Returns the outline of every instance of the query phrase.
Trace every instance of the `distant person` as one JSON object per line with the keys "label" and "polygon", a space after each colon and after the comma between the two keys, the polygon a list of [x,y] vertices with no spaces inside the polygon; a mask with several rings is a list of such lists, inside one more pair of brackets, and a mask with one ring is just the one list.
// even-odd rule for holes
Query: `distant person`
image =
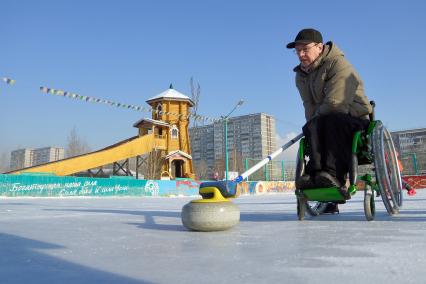
{"label": "distant person", "polygon": [[372,111],[372,107],[364,93],[363,82],[353,67],[344,56],[343,52],[331,41],[324,44],[321,33],[313,28],[300,30],[294,41],[287,44],[287,48],[293,49],[300,62],[294,69],[296,73],[296,85],[299,91],[305,111],[306,123],[303,127],[303,133],[307,142],[309,158],[305,173],[296,182],[296,187],[301,189],[325,187],[338,187],[340,192],[349,200],[350,196],[345,185],[351,159],[351,152],[352,140],[355,132],[367,128],[369,124],[368,116]]}
{"label": "distant person", "polygon": [[219,180],[219,174],[220,173],[216,172],[215,171],[213,179],[217,181]]}
{"label": "distant person", "polygon": [[[406,189],[409,196],[413,196],[417,194],[416,193],[415,189],[410,186],[405,180],[401,178],[402,187]],[[400,172],[402,176],[403,169],[403,165],[399,158],[398,159],[399,154],[400,153],[396,152],[396,155]]]}

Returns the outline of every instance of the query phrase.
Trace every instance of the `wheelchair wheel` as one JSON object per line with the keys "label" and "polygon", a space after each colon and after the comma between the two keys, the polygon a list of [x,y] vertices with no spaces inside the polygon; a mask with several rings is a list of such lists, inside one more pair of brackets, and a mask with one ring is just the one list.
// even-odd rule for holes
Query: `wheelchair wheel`
{"label": "wheelchair wheel", "polygon": [[395,155],[390,157],[394,159],[388,163],[387,162],[388,167],[391,162],[395,167],[390,168],[389,166],[388,170],[390,171],[393,170],[397,171],[394,174],[390,175],[395,180],[391,181],[396,185],[393,187],[394,191],[394,195],[399,209],[403,204],[403,198],[402,181],[401,172],[399,167],[398,158],[393,141],[391,135],[387,129],[384,129],[384,135],[386,142],[386,144],[390,153],[395,153],[393,154]]}
{"label": "wheelchair wheel", "polygon": [[367,221],[371,221],[374,220],[375,216],[375,208],[374,193],[370,186],[366,186],[366,187],[364,190],[364,211]]}
{"label": "wheelchair wheel", "polygon": [[297,210],[298,220],[304,220],[305,216],[306,206],[306,201],[303,197],[299,197],[298,195],[297,200]]}
{"label": "wheelchair wheel", "polygon": [[389,214],[391,215],[399,213],[399,204],[402,204],[402,190],[401,179],[396,155],[392,140],[389,133],[380,121],[377,121],[372,134],[372,147],[374,155],[374,163],[376,179],[379,187],[380,193],[386,209]]}

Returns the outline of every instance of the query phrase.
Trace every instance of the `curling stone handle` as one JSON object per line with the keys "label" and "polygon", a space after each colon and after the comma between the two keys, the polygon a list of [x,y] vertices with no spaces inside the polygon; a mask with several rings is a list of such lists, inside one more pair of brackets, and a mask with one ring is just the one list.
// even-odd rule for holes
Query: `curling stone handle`
{"label": "curling stone handle", "polygon": [[237,183],[234,181],[227,180],[229,181],[212,181],[204,182],[200,184],[199,194],[205,199],[212,198],[211,193],[209,190],[205,192],[203,189],[206,188],[217,188],[220,192],[221,195],[225,198],[232,198],[236,196],[237,190]]}

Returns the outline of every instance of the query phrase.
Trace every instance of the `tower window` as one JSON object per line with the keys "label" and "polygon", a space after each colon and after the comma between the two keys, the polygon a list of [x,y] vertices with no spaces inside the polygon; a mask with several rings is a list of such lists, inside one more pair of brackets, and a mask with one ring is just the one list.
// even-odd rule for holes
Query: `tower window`
{"label": "tower window", "polygon": [[170,131],[171,133],[171,138],[174,139],[178,139],[179,133],[179,131],[176,125],[173,125]]}
{"label": "tower window", "polygon": [[161,104],[158,104],[156,108],[155,119],[160,120],[161,120],[162,114],[163,109]]}

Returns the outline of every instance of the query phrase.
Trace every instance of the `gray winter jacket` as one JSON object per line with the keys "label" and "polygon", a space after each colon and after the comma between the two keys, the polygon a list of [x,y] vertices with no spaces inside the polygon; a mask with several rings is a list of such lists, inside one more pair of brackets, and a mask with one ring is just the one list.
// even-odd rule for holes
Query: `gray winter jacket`
{"label": "gray winter jacket", "polygon": [[327,42],[321,55],[313,64],[308,72],[303,71],[299,65],[294,68],[296,75],[296,84],[301,96],[305,110],[305,114],[306,120],[310,120],[314,115],[322,115],[337,112],[344,113],[348,113],[355,117],[365,117],[372,112],[372,108],[367,97],[364,94],[363,82],[351,64],[346,60],[342,51],[335,45],[331,42]]}

